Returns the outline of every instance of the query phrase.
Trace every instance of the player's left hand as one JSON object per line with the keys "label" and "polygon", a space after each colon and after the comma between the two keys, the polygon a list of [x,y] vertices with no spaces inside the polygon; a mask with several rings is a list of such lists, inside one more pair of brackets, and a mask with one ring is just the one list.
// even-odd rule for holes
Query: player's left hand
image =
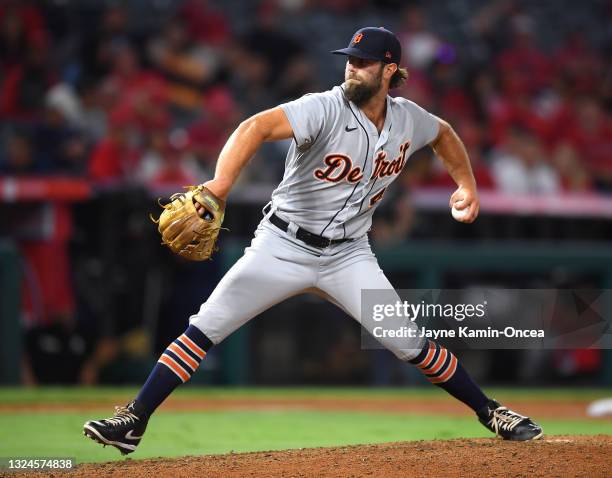
{"label": "player's left hand", "polygon": [[461,185],[457,189],[451,196],[449,203],[449,206],[463,212],[465,210],[465,214],[455,219],[460,222],[465,223],[470,223],[474,222],[478,215],[479,211],[479,199],[476,187],[468,187]]}
{"label": "player's left hand", "polygon": [[170,203],[162,205],[163,211],[157,219],[150,215],[151,220],[158,224],[158,229],[162,238],[162,244],[166,245],[175,253],[187,259],[197,261],[209,259],[214,251],[217,250],[216,243],[224,217],[225,201],[219,198],[202,184],[198,186],[186,186],[187,192],[174,194],[170,198]]}

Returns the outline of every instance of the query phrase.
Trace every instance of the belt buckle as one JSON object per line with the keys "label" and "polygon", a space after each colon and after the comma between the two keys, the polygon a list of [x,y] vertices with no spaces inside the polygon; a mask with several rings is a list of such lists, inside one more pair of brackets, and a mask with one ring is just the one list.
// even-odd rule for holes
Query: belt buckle
{"label": "belt buckle", "polygon": [[331,246],[333,242],[333,239],[329,238],[322,238],[328,243],[322,248],[327,248]]}

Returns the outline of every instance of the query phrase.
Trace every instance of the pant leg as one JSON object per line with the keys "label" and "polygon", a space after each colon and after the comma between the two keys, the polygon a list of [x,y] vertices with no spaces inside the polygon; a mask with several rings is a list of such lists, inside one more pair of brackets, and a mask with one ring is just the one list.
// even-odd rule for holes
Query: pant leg
{"label": "pant leg", "polygon": [[[383,297],[385,303],[394,303],[401,300],[380,267],[376,258],[370,249],[369,242],[365,238],[349,245],[346,249],[334,256],[329,257],[317,281],[317,287],[330,297],[330,301],[337,304],[362,325],[372,336],[374,327],[379,323],[372,320],[363,320],[362,313],[362,290],[369,289],[385,290]],[[400,359],[406,361],[411,359],[418,355],[425,345],[425,339],[419,337],[417,324],[407,320],[398,322],[397,326],[404,326],[414,330],[415,338],[376,338],[384,347],[391,351]]]}
{"label": "pant leg", "polygon": [[190,323],[202,331],[216,345],[249,320],[274,305],[313,286],[316,275],[316,256],[293,243],[279,232],[274,231],[272,226],[262,224],[258,229],[250,247],[246,248],[244,256],[237,261],[221,280],[206,302],[202,304],[198,313],[190,317]]}

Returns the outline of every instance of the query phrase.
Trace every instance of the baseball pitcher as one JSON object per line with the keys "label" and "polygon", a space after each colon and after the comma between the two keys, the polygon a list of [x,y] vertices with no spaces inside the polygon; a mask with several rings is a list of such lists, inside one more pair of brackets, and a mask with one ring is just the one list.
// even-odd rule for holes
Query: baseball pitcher
{"label": "baseball pitcher", "polygon": [[[210,349],[252,318],[282,300],[306,292],[314,292],[337,305],[362,324],[361,295],[362,289],[394,290],[370,249],[367,233],[372,223],[372,216],[390,184],[398,177],[413,152],[430,145],[458,186],[450,198],[450,206],[461,212],[454,217],[469,224],[477,218],[480,202],[466,149],[450,125],[405,98],[388,96],[389,90],[400,85],[407,77],[406,69],[400,68],[401,46],[395,34],[383,28],[366,27],[355,32],[348,46],[332,53],[347,56],[344,83],[325,92],[310,94],[257,114],[241,123],[228,140],[218,158],[214,179],[172,197],[158,221],[163,241],[176,253],[195,261],[210,257],[223,219],[225,200],[244,166],[265,141],[292,139],[286,159],[284,176],[268,203],[250,246],[219,283],[213,293],[191,318],[187,330],[166,348],[137,397],[126,406],[117,407],[114,417],[85,422],[84,433],[99,443],[115,446],[124,454],[134,452],[144,433],[150,416],[178,385],[188,381]],[[483,425],[503,439],[523,441],[541,438],[543,429],[529,418],[515,413],[489,397],[477,386],[450,350],[415,333],[404,342],[380,340],[401,360],[412,363],[424,373],[427,379],[470,407]],[[407,326],[418,327],[410,321]]]}

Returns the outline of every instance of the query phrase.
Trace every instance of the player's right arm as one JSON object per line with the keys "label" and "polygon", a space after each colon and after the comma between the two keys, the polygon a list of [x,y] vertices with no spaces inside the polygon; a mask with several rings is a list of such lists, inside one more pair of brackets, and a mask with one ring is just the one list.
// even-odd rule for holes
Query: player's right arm
{"label": "player's right arm", "polygon": [[285,113],[281,107],[276,107],[257,114],[243,121],[228,139],[219,156],[216,166],[214,179],[203,184],[220,198],[226,199],[241,170],[264,142],[293,138],[293,130]]}

